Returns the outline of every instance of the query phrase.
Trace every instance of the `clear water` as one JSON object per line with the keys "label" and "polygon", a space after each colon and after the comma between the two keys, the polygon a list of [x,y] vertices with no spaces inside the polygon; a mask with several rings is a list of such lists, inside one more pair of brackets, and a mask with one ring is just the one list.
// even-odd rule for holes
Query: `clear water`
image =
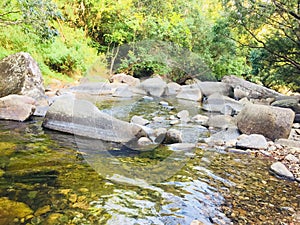
{"label": "clear water", "polygon": [[[270,174],[268,168],[272,162],[268,159],[240,154],[231,154],[207,148],[197,149],[187,157],[180,169],[176,168],[176,160],[169,166],[177,171],[169,177],[156,183],[147,183],[133,177],[127,177],[112,168],[118,168],[115,164],[99,169],[87,162],[89,158],[79,149],[73,136],[49,130],[44,130],[41,126],[42,120],[35,117],[32,121],[21,123],[9,121],[0,121],[0,224],[105,224],[144,225],[149,224],[188,225],[194,220],[200,221],[204,224],[290,224],[299,222],[292,216],[299,210],[300,194],[299,183],[279,179]],[[155,164],[163,160],[166,156],[176,158],[168,148],[161,146],[150,152],[123,152],[119,150],[112,155],[123,165],[138,166],[142,171],[150,165]],[[109,174],[111,170],[115,172],[109,178],[102,174]],[[157,176],[161,175],[158,170]]]}

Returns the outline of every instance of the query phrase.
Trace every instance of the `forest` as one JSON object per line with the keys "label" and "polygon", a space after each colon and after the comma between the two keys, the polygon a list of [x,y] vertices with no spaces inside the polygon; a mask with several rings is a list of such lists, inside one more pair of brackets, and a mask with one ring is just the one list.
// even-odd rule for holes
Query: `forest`
{"label": "forest", "polygon": [[[210,76],[217,80],[226,75],[238,75],[250,81],[262,84],[277,90],[283,87],[289,90],[300,92],[300,0],[191,0],[187,1],[181,0],[67,0],[3,0],[0,4],[0,59],[14,53],[22,51],[30,53],[38,62],[44,76],[45,83],[51,83],[53,79],[71,82],[93,72],[97,74],[124,72],[138,77],[159,74],[179,83],[184,83],[192,74],[186,71],[178,71],[178,65],[173,66],[163,63],[147,52],[147,45],[142,41],[149,40],[159,43],[171,43],[174,49],[179,48],[194,53],[181,63],[194,64],[200,61],[209,69]],[[129,50],[130,54],[113,67],[111,64],[118,54],[121,46],[129,46],[130,50],[135,43],[140,43],[138,52]]]}

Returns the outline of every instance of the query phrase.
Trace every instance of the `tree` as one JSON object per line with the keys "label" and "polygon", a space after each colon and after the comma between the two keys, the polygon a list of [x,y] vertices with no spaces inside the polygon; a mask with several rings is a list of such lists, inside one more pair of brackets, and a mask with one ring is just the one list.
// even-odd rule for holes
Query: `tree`
{"label": "tree", "polygon": [[298,90],[300,89],[300,12],[300,0],[248,0],[244,1],[238,0],[224,0],[223,3],[231,19],[231,28],[238,34],[238,38],[235,39],[238,43],[252,50],[249,57],[252,67],[252,75],[259,77],[261,82],[267,86],[275,86],[279,84],[289,85],[291,89]]}
{"label": "tree", "polygon": [[45,39],[49,39],[54,36],[58,34],[56,29],[52,26],[51,22],[56,19],[62,18],[60,12],[58,11],[56,6],[53,2],[45,0],[6,0],[1,3],[0,14],[0,26],[4,26],[21,25],[26,32],[32,32],[37,34],[40,38]]}

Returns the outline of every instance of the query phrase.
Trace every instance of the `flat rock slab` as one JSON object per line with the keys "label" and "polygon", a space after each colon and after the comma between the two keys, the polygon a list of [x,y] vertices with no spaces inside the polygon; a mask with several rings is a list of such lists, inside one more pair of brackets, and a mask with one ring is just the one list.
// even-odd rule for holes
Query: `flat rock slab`
{"label": "flat rock slab", "polygon": [[268,144],[267,141],[263,135],[255,134],[253,134],[248,136],[243,134],[241,139],[237,141],[236,146],[236,147],[244,149],[252,149],[265,150],[268,148]]}
{"label": "flat rock slab", "polygon": [[272,164],[270,168],[271,170],[272,171],[279,176],[293,180],[295,179],[292,173],[287,169],[285,165],[280,162],[276,162]]}
{"label": "flat rock slab", "polygon": [[71,96],[62,96],[55,101],[50,107],[44,119],[43,126],[47,128],[64,132],[91,138],[120,143],[125,143],[145,135],[145,134],[141,127],[115,118],[98,110],[98,108],[90,102],[83,100],[78,100]]}
{"label": "flat rock slab", "polygon": [[111,84],[107,82],[92,82],[88,83],[84,83],[77,86],[75,86],[65,90],[67,92],[77,93],[95,95],[111,95],[115,92],[116,88],[117,85]]}
{"label": "flat rock slab", "polygon": [[201,91],[203,95],[207,97],[213,94],[215,94],[217,93],[224,96],[233,96],[233,89],[231,85],[226,83],[218,82],[211,82],[207,81],[205,82],[197,81],[197,83],[195,84]]}
{"label": "flat rock slab", "polygon": [[223,83],[230,84],[235,90],[238,89],[244,93],[244,97],[259,99],[264,98],[269,98],[283,96],[283,95],[275,91],[262,86],[245,80],[239,77],[232,75],[230,76],[224,76],[222,80]]}
{"label": "flat rock slab", "polygon": [[172,144],[168,145],[168,147],[170,150],[179,151],[190,151],[196,148],[196,144],[192,143],[174,143],[176,144]]}
{"label": "flat rock slab", "polygon": [[275,144],[279,144],[283,146],[294,148],[296,148],[300,149],[300,142],[298,141],[296,141],[288,139],[280,139],[276,140]]}
{"label": "flat rock slab", "polygon": [[27,96],[17,95],[8,95],[8,96],[1,98],[0,99],[0,119],[8,120],[23,121],[27,120],[34,112],[36,107],[35,105],[36,101],[32,98]]}

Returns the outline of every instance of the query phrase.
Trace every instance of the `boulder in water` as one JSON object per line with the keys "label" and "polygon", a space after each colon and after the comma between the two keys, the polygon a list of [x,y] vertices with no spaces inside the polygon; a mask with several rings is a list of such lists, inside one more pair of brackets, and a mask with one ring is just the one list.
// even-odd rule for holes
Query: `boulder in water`
{"label": "boulder in water", "polygon": [[125,143],[145,135],[145,134],[141,127],[115,118],[98,110],[98,108],[90,102],[83,100],[78,100],[71,96],[60,96],[50,107],[44,119],[43,126],[47,128],[64,132],[91,138],[120,143]]}
{"label": "boulder in water", "polygon": [[32,98],[27,96],[17,95],[8,95],[8,96],[1,98],[0,99],[0,119],[11,120],[20,121],[24,121],[28,119],[34,112],[36,108],[35,103],[36,105],[36,100]]}

